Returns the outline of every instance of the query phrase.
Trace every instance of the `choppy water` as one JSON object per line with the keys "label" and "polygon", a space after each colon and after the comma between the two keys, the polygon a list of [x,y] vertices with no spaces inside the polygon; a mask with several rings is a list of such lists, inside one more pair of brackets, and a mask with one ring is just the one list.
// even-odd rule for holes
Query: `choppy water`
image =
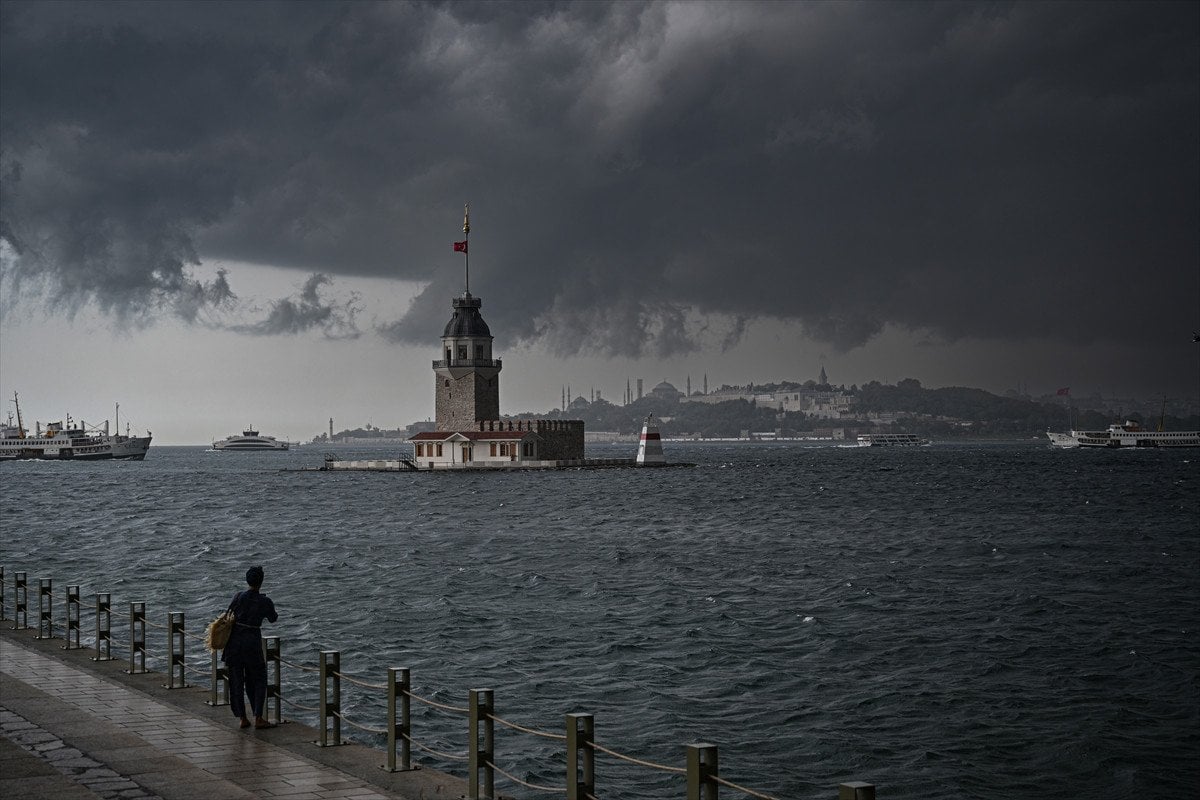
{"label": "choppy water", "polygon": [[[86,633],[90,593],[112,591],[114,606],[144,599],[151,617],[184,610],[193,630],[224,606],[250,562],[264,564],[287,660],[313,665],[321,648],[341,650],[343,671],[381,683],[389,666],[410,666],[416,694],[464,706],[468,688],[492,687],[501,718],[560,733],[566,711],[593,712],[600,744],[657,763],[682,767],[684,742],[718,743],[722,776],[758,791],[790,798],[830,798],[841,780],[868,780],[889,800],[937,797],[987,798],[1185,796],[1200,784],[1200,451],[1064,451],[1026,442],[891,450],[758,444],[667,446],[668,458],[696,462],[695,469],[435,474],[320,473],[282,470],[320,464],[322,452],[217,453],[197,448],[154,447],[145,463],[25,463],[0,465],[4,501],[0,565],[82,588]],[[498,763],[526,781],[561,787],[562,745],[499,728]],[[597,787],[606,798],[679,797],[679,776],[620,766],[600,755]],[[465,723],[415,703],[414,736],[446,753],[465,749]],[[346,686],[345,713],[371,727],[383,727],[383,694]],[[315,706],[315,679],[287,668],[285,696]],[[465,775],[463,765],[427,756],[425,764]],[[591,456],[630,455],[612,446],[589,449]],[[286,715],[313,723],[312,715],[284,706]]]}

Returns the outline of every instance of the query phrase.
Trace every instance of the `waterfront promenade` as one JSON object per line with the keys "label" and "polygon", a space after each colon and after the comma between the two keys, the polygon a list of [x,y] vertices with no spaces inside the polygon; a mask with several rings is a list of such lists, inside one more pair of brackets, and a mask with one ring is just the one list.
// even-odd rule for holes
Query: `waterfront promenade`
{"label": "waterfront promenade", "polygon": [[267,730],[239,730],[228,706],[209,706],[205,687],[166,688],[163,673],[127,674],[122,660],[93,661],[91,649],[63,649],[63,638],[37,639],[37,629],[14,629],[12,620],[0,620],[0,797],[28,800],[92,799],[233,800],[274,797],[289,800],[423,800],[464,797],[468,782],[430,769],[391,773],[383,769],[384,753],[355,743],[323,748],[315,746],[318,731],[293,721]]}

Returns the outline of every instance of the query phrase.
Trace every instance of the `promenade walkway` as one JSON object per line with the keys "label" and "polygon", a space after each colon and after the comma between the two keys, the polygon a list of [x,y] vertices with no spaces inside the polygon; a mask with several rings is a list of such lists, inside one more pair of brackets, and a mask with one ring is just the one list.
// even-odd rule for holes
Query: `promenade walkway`
{"label": "promenade walkway", "polygon": [[37,639],[34,629],[13,630],[11,620],[0,621],[0,797],[27,800],[152,800],[248,800],[252,798],[285,798],[289,800],[426,800],[464,797],[467,782],[433,770],[390,773],[381,768],[386,754],[356,744],[316,748],[317,730],[292,722],[264,730],[240,730],[228,708],[206,705],[207,692],[200,688],[166,689],[162,674],[126,675],[123,661],[92,662],[88,649],[65,650],[63,639]]}

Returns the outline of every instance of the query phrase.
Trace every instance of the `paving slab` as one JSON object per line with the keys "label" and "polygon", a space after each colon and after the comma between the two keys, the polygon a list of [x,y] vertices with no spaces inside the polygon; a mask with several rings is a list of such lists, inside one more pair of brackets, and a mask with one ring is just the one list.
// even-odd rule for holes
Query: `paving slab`
{"label": "paving slab", "polygon": [[163,674],[128,674],[122,661],[93,661],[88,650],[64,649],[62,640],[37,639],[33,630],[12,628],[11,620],[0,624],[0,797],[125,800],[244,800],[273,797],[288,800],[444,800],[466,796],[466,781],[431,769],[392,773],[380,769],[386,754],[356,743],[327,749],[314,746],[318,732],[297,722],[265,730],[239,730],[228,708],[207,705],[208,687],[166,688]]}

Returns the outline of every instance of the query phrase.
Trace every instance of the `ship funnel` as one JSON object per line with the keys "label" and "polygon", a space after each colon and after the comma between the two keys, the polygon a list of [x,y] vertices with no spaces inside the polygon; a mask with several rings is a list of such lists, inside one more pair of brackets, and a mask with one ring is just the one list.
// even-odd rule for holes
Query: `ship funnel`
{"label": "ship funnel", "polygon": [[665,463],[658,426],[654,423],[652,414],[647,416],[641,431],[636,462],[639,466],[661,464]]}

